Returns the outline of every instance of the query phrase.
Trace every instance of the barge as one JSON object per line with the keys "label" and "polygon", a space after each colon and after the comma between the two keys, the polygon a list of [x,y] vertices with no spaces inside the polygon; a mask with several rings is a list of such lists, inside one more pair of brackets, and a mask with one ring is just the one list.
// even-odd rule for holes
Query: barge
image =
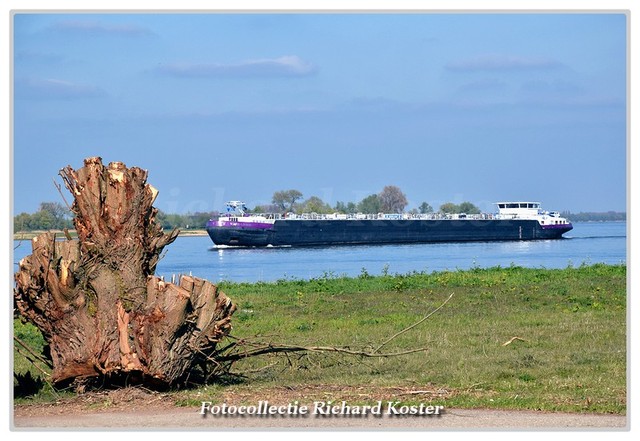
{"label": "barge", "polygon": [[392,213],[364,214],[317,214],[313,213],[297,214],[249,214],[244,203],[240,201],[229,201],[226,214],[207,222],[206,231],[215,245],[254,247],[277,246],[322,246],[345,245],[399,244],[446,242],[539,240],[558,239],[573,228],[572,223],[557,212],[542,211],[540,202],[496,202],[497,212],[493,214],[445,214],[441,213],[423,214]]}

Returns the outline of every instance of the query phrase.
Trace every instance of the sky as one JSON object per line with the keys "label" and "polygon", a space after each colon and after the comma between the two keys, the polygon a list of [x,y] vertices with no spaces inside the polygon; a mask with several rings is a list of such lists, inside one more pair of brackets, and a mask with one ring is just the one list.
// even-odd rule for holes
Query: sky
{"label": "sky", "polygon": [[149,170],[148,182],[160,191],[155,206],[169,214],[222,210],[226,200],[243,200],[249,207],[270,203],[275,190],[298,189],[305,198],[317,196],[329,203],[356,201],[394,184],[406,194],[411,210],[426,201],[436,209],[443,203],[470,201],[489,213],[495,211],[494,202],[508,200],[540,201],[546,210],[571,211],[627,211],[628,96],[627,83],[627,16],[620,12],[582,13],[578,12],[338,13],[254,13],[204,12],[196,13],[120,12],[78,13],[17,11],[12,14],[13,213],[35,212],[43,201],[64,202],[54,183],[63,183],[57,172],[65,166],[82,167],[84,157],[101,156],[105,165],[114,160]]}

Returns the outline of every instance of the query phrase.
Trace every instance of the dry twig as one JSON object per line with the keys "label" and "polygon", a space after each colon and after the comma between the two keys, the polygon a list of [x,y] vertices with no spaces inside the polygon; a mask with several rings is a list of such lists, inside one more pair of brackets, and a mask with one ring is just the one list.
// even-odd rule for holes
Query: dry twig
{"label": "dry twig", "polygon": [[513,337],[504,343],[503,342],[502,346],[506,346],[517,340],[517,341],[521,341],[525,342],[526,340],[520,337],[514,336],[516,337]]}
{"label": "dry twig", "polygon": [[335,352],[364,357],[376,357],[380,358],[397,356],[426,351],[427,347],[392,353],[380,353],[361,351],[357,351],[344,348],[325,346],[304,346],[288,345],[266,344],[255,349],[228,355],[220,356],[215,359],[219,362],[231,362],[254,356],[272,353],[312,352]]}
{"label": "dry twig", "polygon": [[[361,351],[331,346],[303,346],[287,344],[261,343],[255,343],[245,339],[238,339],[230,335],[227,337],[237,340],[228,345],[218,352],[215,358],[215,363],[227,363],[228,370],[233,362],[243,359],[255,356],[268,354],[281,353],[287,354],[295,352],[333,352],[369,358],[382,358],[400,356],[420,352],[426,352],[429,348],[421,348],[411,349],[404,351],[389,353],[379,353],[380,349],[402,334],[407,332],[425,321],[438,311],[453,297],[453,292],[442,304],[418,321],[400,331],[389,338],[380,345],[374,351]],[[232,353],[231,349],[238,350]]]}
{"label": "dry twig", "polygon": [[397,337],[402,334],[412,329],[420,324],[429,318],[439,310],[454,296],[453,292],[441,305],[421,319],[415,323],[404,329],[395,334],[384,342],[373,351],[374,354],[379,351],[383,347]]}

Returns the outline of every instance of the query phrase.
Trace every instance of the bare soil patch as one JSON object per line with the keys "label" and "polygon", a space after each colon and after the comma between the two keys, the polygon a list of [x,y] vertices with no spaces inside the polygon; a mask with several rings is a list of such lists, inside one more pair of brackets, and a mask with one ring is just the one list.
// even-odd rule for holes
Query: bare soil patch
{"label": "bare soil patch", "polygon": [[262,400],[267,400],[274,405],[281,405],[293,402],[308,403],[315,401],[331,401],[335,402],[346,401],[353,404],[373,402],[379,400],[409,400],[428,402],[452,396],[453,392],[446,389],[434,388],[385,387],[330,385],[305,385],[299,386],[241,388],[229,388],[210,397],[201,391],[187,392],[157,392],[141,387],[130,387],[112,390],[87,392],[70,398],[64,398],[48,403],[25,403],[14,406],[14,415],[18,417],[79,414],[101,412],[114,412],[159,411],[179,407],[188,398],[198,401],[204,400],[224,402],[230,405],[255,404]]}
{"label": "bare soil patch", "polygon": [[49,403],[19,404],[14,407],[14,427],[18,430],[49,429],[61,428],[72,429],[102,429],[109,428],[158,430],[163,429],[212,430],[310,430],[413,430],[474,429],[491,428],[501,430],[541,429],[626,430],[628,422],[625,415],[616,415],[499,410],[491,409],[444,409],[441,415],[422,417],[367,416],[359,418],[341,415],[326,417],[298,417],[230,416],[200,415],[199,401],[225,402],[229,405],[256,404],[261,400],[268,400],[271,405],[282,405],[297,401],[303,405],[318,400],[338,402],[345,400],[350,404],[371,402],[378,400],[394,400],[442,403],[442,398],[456,393],[445,389],[327,385],[306,385],[293,387],[229,388],[212,392],[211,396],[204,390],[164,393],[137,387],[87,393]]}

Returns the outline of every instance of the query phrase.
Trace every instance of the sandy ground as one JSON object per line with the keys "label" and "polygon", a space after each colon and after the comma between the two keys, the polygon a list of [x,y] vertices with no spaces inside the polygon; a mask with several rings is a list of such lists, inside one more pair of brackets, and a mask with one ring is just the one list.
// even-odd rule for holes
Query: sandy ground
{"label": "sandy ground", "polygon": [[164,409],[155,410],[149,409],[138,412],[100,412],[81,414],[38,415],[22,416],[18,411],[14,417],[14,430],[67,428],[78,429],[123,428],[128,429],[159,429],[218,430],[227,429],[250,430],[301,430],[306,429],[333,430],[337,429],[358,430],[424,430],[493,429],[524,430],[591,429],[626,430],[626,420],[624,416],[488,410],[465,410],[449,409],[439,416],[408,417],[382,416],[353,417],[343,416],[319,417],[315,416],[295,417],[236,416],[217,417],[199,415],[199,409],[189,408],[175,408],[170,410]]}
{"label": "sandy ground", "polygon": [[[580,413],[561,413],[480,409],[442,409],[439,415],[420,415],[410,416],[390,415],[385,412],[389,396],[399,397],[415,391],[389,390],[365,390],[357,387],[342,393],[338,399],[347,399],[347,403],[369,394],[379,396],[383,403],[381,415],[312,415],[313,400],[323,399],[318,388],[292,390],[284,389],[255,391],[255,396],[231,393],[222,398],[229,405],[257,405],[269,395],[269,405],[284,405],[299,400],[300,405],[308,405],[308,415],[201,415],[199,405],[177,408],[174,396],[135,388],[129,388],[108,392],[87,394],[49,404],[14,406],[11,424],[14,431],[49,430],[61,429],[66,430],[120,429],[127,430],[178,430],[201,431],[230,430],[371,430],[469,430],[477,429],[512,430],[593,430],[624,431],[628,429],[627,416]],[[435,404],[426,397],[438,391],[424,391],[422,398],[428,404]],[[330,391],[331,399],[336,399],[335,391]],[[341,404],[337,399],[333,404]]]}

